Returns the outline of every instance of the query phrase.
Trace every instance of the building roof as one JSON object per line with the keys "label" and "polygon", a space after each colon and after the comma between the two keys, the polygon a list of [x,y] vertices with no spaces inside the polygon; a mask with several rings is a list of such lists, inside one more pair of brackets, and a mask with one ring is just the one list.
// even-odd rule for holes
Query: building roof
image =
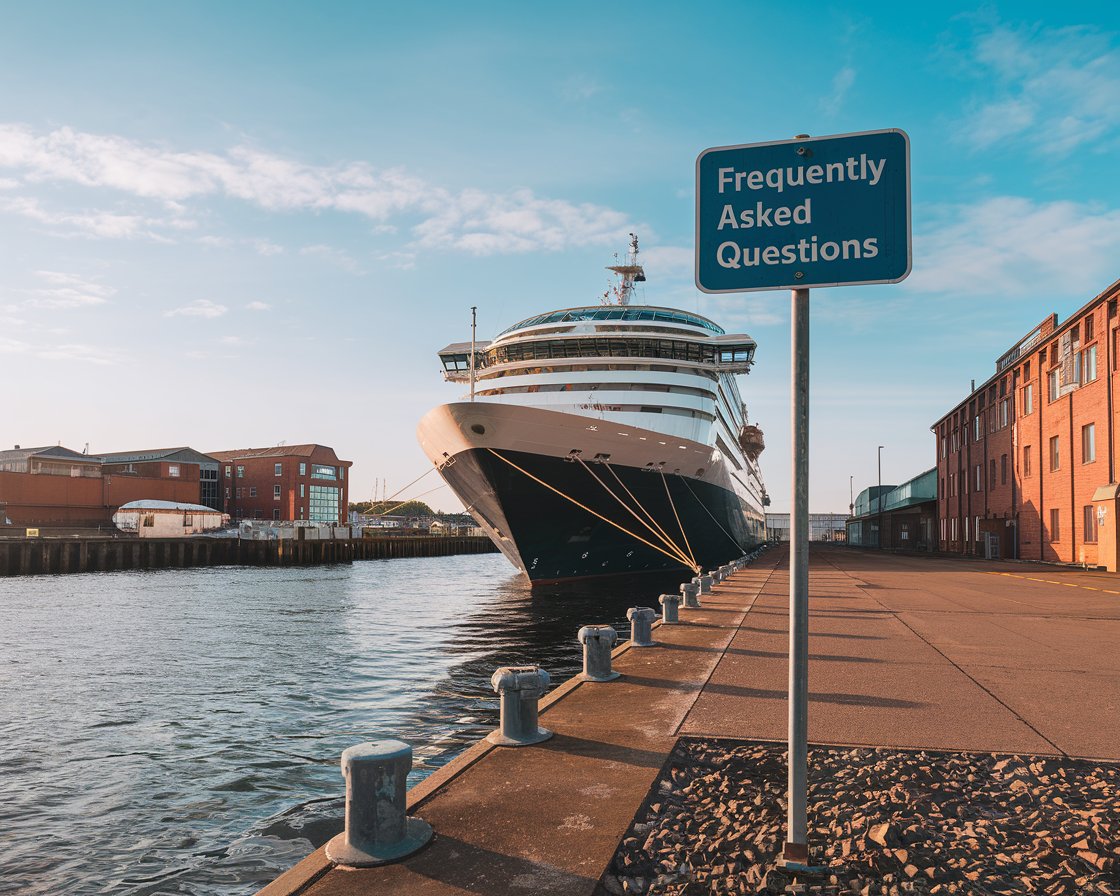
{"label": "building roof", "polygon": [[121,506],[118,510],[137,510],[141,511],[152,510],[170,510],[188,512],[222,513],[212,508],[204,505],[182,502],[177,502],[153,499],[144,499],[127,503]]}
{"label": "building roof", "polygon": [[333,448],[313,443],[306,444],[285,445],[263,448],[250,448],[209,452],[209,456],[223,462],[240,459],[255,458],[311,457],[318,450],[329,452],[339,463],[348,465],[353,462],[339,460]]}
{"label": "building roof", "polygon": [[1120,296],[1120,280],[1116,280],[1069,316],[1064,322],[1060,322],[1056,313],[1049,314],[1042,322],[996,360],[996,372],[981,384],[975,387],[950,410],[939,417],[929,428],[935,432],[941,424],[963,409],[972,399],[1006,375],[1021,361],[1060,336],[1074,324],[1079,322],[1086,312],[1093,309],[1102,302]]}
{"label": "building roof", "polygon": [[98,464],[100,463],[100,458],[78,452],[58,445],[32,448],[16,448],[0,451],[0,461],[25,461],[32,457],[70,461],[81,461]]}
{"label": "building roof", "polygon": [[99,458],[105,463],[126,463],[163,460],[177,461],[205,464],[217,464],[219,459],[205,454],[187,446],[180,447],[100,453]]}

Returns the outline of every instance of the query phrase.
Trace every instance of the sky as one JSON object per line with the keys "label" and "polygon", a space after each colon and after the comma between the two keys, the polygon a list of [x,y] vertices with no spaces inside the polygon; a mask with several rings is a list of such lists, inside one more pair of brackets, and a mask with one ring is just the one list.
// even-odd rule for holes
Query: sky
{"label": "sky", "polygon": [[[1063,320],[1120,276],[1120,12],[1115,4],[1043,3],[946,4],[604,3],[50,3],[5,3],[0,47],[0,446],[60,444],[90,453],[184,445],[207,451],[318,441],[352,462],[351,501],[395,492],[431,468],[415,441],[415,424],[430,407],[462,397],[462,387],[443,381],[437,351],[470,335],[470,306],[477,306],[481,339],[542,311],[599,302],[632,230],[639,235],[648,279],[635,301],[696,311],[757,340],[756,365],[740,384],[752,418],[767,434],[762,467],[775,512],[790,506],[790,297],[784,292],[703,295],[693,284],[696,156],[709,147],[892,128],[905,129],[911,142],[913,273],[902,284],[816,289],[811,296],[810,505],[814,512],[846,512],[851,493],[878,482],[900,483],[936,465],[930,425],[994,371],[994,360],[1053,311]],[[451,511],[461,506],[433,473],[403,494]]]}

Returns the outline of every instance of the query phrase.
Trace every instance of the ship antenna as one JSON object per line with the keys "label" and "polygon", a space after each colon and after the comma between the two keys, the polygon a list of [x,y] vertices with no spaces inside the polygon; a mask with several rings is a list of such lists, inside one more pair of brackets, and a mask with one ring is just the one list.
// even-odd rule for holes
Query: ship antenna
{"label": "ship antenna", "polygon": [[630,246],[627,264],[610,266],[606,268],[620,275],[621,281],[617,290],[618,304],[623,305],[629,304],[634,282],[645,282],[646,278],[642,267],[638,262],[638,238],[634,233],[630,233]]}
{"label": "ship antenna", "polygon": [[475,397],[476,367],[476,338],[477,306],[472,306],[472,330],[470,362],[470,399],[473,403]]}

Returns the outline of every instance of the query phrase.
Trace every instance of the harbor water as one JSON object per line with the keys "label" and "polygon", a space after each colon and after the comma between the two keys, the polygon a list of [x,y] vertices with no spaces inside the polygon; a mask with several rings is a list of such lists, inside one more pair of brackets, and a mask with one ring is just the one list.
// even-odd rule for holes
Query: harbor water
{"label": "harbor water", "polygon": [[558,682],[580,671],[581,655],[575,632],[585,623],[611,623],[627,636],[626,609],[637,604],[656,607],[657,595],[685,577],[639,577],[532,589],[501,555],[490,554],[305,568],[216,568],[26,577],[0,582],[0,894],[251,894],[340,831],[343,807],[339,755],[349,745],[390,736],[414,746],[414,784],[497,725],[498,705],[488,679],[498,665],[538,663]]}

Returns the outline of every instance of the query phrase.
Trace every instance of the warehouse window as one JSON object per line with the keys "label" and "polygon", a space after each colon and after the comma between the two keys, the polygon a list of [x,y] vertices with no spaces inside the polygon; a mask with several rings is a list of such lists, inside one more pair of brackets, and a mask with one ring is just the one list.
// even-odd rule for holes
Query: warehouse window
{"label": "warehouse window", "polygon": [[231,478],[232,474],[232,467],[229,465],[225,465],[225,478]]}
{"label": "warehouse window", "polygon": [[273,520],[279,520],[280,518],[280,511],[278,508],[273,510]]}
{"label": "warehouse window", "polygon": [[1060,469],[1060,457],[1059,436],[1052,436],[1049,442],[1050,454],[1050,470],[1053,471]]}
{"label": "warehouse window", "polygon": [[237,465],[237,478],[244,478],[245,468],[243,465]]}
{"label": "warehouse window", "polygon": [[249,497],[256,497],[257,495],[257,488],[255,487],[250,487],[249,490]]}
{"label": "warehouse window", "polygon": [[1050,526],[1049,539],[1052,543],[1060,541],[1060,511],[1056,508],[1050,509]]}
{"label": "warehouse window", "polygon": [[1080,381],[1083,384],[1097,380],[1097,346],[1095,344],[1083,350],[1080,354],[1080,372],[1081,376]]}
{"label": "warehouse window", "polygon": [[1000,467],[1001,465],[1001,485],[1007,485],[1008,465],[1008,455],[1004,453],[1001,457]]}
{"label": "warehouse window", "polygon": [[338,488],[316,485],[312,485],[310,489],[309,504],[309,519],[313,521],[326,522],[339,522],[340,492]]}
{"label": "warehouse window", "polygon": [[1082,462],[1086,464],[1091,463],[1095,461],[1095,425],[1091,423],[1082,427]]}
{"label": "warehouse window", "polygon": [[168,465],[168,475],[171,477],[176,477],[176,478],[180,476],[180,465]]}
{"label": "warehouse window", "polygon": [[975,469],[976,477],[976,491],[979,492],[983,490],[982,473],[982,464],[977,464]]}
{"label": "warehouse window", "polygon": [[1024,387],[1023,394],[1023,416],[1030,415],[1033,411],[1033,383],[1029,383]]}
{"label": "warehouse window", "polygon": [[974,441],[979,441],[982,434],[982,420],[979,414],[974,419]]}
{"label": "warehouse window", "polygon": [[299,463],[299,475],[302,476],[306,475],[307,469],[305,461],[304,462]]}
{"label": "warehouse window", "polygon": [[282,475],[282,464],[277,462],[274,466],[274,475],[278,477]]}
{"label": "warehouse window", "polygon": [[277,484],[274,488],[274,500],[280,500],[281,496],[281,486]]}
{"label": "warehouse window", "polygon": [[1084,326],[1084,339],[1087,341],[1092,338],[1093,332],[1093,316],[1091,312],[1086,315],[1083,322]]}
{"label": "warehouse window", "polygon": [[1052,402],[1058,399],[1060,392],[1060,368],[1056,367],[1048,373],[1048,400]]}
{"label": "warehouse window", "polygon": [[995,458],[990,458],[989,490],[993,490],[996,486],[996,463]]}
{"label": "warehouse window", "polygon": [[1096,543],[1098,539],[1097,536],[1097,522],[1095,508],[1091,505],[1087,505],[1083,507],[1084,530],[1084,541],[1087,543]]}
{"label": "warehouse window", "polygon": [[1031,445],[1026,445],[1023,449],[1023,476],[1026,477],[1031,475]]}

